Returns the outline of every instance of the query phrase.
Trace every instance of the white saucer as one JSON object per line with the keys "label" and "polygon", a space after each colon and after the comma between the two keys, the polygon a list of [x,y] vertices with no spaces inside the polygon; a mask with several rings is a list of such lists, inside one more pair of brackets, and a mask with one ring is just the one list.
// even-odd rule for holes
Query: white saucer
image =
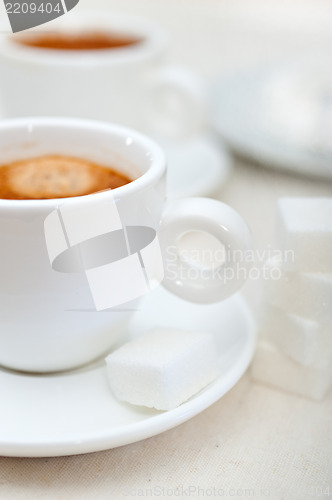
{"label": "white saucer", "polygon": [[35,375],[21,374],[0,368],[0,456],[38,457],[80,454],[108,449],[135,442],[155,435],[178,425],[201,412],[231,389],[245,372],[253,356],[255,345],[255,326],[250,310],[240,296],[236,295],[224,302],[212,305],[200,305],[188,303],[173,296],[160,287],[145,298],[140,309],[134,317],[129,327],[129,336],[138,335],[147,329],[157,325],[171,326],[187,329],[209,331],[215,335],[220,357],[221,374],[212,384],[176,409],[166,412],[137,407],[118,402],[109,389],[103,360],[79,370],[55,375]]}
{"label": "white saucer", "polygon": [[167,143],[162,140],[158,141],[165,152],[168,164],[167,181],[167,191],[169,199],[175,199],[184,197],[199,196],[213,196],[217,194],[227,179],[231,171],[232,165],[231,157],[223,144],[208,136],[203,136],[194,140],[189,140],[178,143]]}
{"label": "white saucer", "polygon": [[328,107],[332,109],[331,100],[332,93],[331,82],[331,56],[327,54],[317,59],[317,54],[302,60],[290,58],[281,64],[267,64],[219,79],[213,86],[211,92],[211,104],[214,128],[232,149],[267,166],[323,178],[332,178],[332,148],[327,136],[327,127],[332,138],[332,110],[327,117]]}

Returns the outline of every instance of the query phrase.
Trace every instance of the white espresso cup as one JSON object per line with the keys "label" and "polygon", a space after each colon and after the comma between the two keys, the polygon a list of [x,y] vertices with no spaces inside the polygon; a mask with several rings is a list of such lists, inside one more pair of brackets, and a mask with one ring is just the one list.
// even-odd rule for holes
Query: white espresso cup
{"label": "white espresso cup", "polygon": [[[199,132],[206,126],[206,98],[204,88],[199,78],[192,72],[184,68],[171,66],[165,63],[165,55],[167,47],[167,38],[160,27],[149,21],[129,16],[97,11],[81,11],[75,10],[45,25],[42,30],[34,29],[21,33],[6,34],[4,22],[0,39],[0,104],[5,117],[44,116],[66,116],[109,121],[135,128],[144,132],[169,137],[183,138]],[[93,32],[135,38],[139,42],[124,47],[101,50],[58,50],[34,47],[17,42],[24,40],[31,41],[48,33],[57,33],[62,36],[85,35]]]}
{"label": "white espresso cup", "polygon": [[[88,362],[106,353],[119,338],[139,299],[161,284],[184,299],[200,303],[219,301],[229,296],[241,287],[246,278],[244,272],[239,276],[228,273],[245,264],[245,253],[250,245],[249,230],[242,218],[229,206],[212,199],[191,198],[170,202],[165,201],[166,162],[163,152],[155,142],[140,133],[120,126],[89,120],[45,117],[4,120],[0,122],[0,156],[2,165],[16,161],[50,154],[79,157],[116,170],[134,180],[120,187],[83,196],[53,199],[0,199],[0,364],[17,370],[44,372],[70,369]],[[200,268],[198,261],[192,258],[198,235],[207,236],[227,250],[219,267]]]}

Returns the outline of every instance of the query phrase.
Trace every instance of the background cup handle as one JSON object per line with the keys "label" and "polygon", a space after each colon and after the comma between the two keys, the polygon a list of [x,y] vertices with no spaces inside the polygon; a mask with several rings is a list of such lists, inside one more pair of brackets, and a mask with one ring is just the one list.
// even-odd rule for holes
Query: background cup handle
{"label": "background cup handle", "polygon": [[207,124],[208,106],[206,93],[201,79],[193,72],[187,69],[176,66],[165,66],[150,75],[148,90],[148,97],[149,103],[148,110],[148,126],[152,132],[172,139],[177,138],[184,139],[200,133],[204,130]]}
{"label": "background cup handle", "polygon": [[163,213],[159,236],[163,257],[165,274],[163,285],[171,292],[184,299],[199,303],[210,303],[222,300],[230,296],[242,287],[248,277],[251,265],[248,253],[251,247],[251,236],[248,226],[239,214],[229,206],[216,200],[204,198],[188,198],[184,199],[168,202]]}

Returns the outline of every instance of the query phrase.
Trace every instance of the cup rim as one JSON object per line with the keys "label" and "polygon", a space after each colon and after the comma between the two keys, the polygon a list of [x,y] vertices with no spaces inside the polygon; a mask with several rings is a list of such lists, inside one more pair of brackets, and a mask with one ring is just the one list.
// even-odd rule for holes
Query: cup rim
{"label": "cup rim", "polygon": [[0,121],[0,136],[3,129],[13,128],[20,128],[24,127],[29,128],[35,126],[52,128],[53,127],[61,128],[65,127],[78,130],[96,129],[120,137],[130,137],[144,148],[146,152],[151,156],[151,164],[147,171],[137,178],[122,186],[116,188],[80,196],[44,199],[0,199],[0,208],[14,209],[18,209],[54,208],[54,206],[66,203],[74,204],[84,200],[84,202],[102,201],[108,198],[111,191],[116,198],[122,198],[130,196],[138,191],[145,190],[159,180],[166,172],[166,159],[162,150],[158,144],[147,136],[135,130],[117,124],[87,119],[64,117],[25,117],[23,118],[15,118],[5,119]]}
{"label": "cup rim", "polygon": [[[86,10],[75,13],[75,17],[71,17],[68,13],[54,20],[52,24],[53,29],[47,26],[46,31],[55,31],[54,24],[58,21],[58,30],[61,31],[72,27],[76,30],[81,22],[83,26],[89,25],[93,28],[101,30],[113,29],[112,25],[120,31],[135,35],[141,34],[143,39],[140,43],[124,47],[101,51],[91,51],[87,50],[71,51],[48,49],[42,49],[21,44],[13,41],[13,37],[25,35],[21,32],[14,34],[8,30],[8,35],[4,34],[0,37],[0,55],[4,59],[56,67],[61,66],[75,67],[88,66],[128,64],[154,56],[164,51],[167,44],[166,34],[161,27],[149,20],[142,17],[123,14],[111,14],[107,11]],[[31,29],[29,35],[36,35],[45,33],[45,27],[43,32],[37,29]]]}

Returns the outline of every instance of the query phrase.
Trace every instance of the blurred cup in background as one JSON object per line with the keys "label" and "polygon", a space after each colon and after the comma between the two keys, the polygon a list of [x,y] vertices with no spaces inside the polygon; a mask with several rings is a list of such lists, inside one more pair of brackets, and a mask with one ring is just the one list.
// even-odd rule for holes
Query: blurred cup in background
{"label": "blurred cup in background", "polygon": [[172,67],[164,63],[164,57],[167,47],[167,39],[161,28],[149,21],[129,16],[93,11],[75,12],[48,23],[42,30],[31,30],[17,34],[3,34],[0,38],[0,84],[1,106],[5,117],[44,116],[68,116],[116,122],[146,132],[182,139],[201,132],[206,125],[206,101],[204,89],[199,78],[190,71],[181,67]]}

